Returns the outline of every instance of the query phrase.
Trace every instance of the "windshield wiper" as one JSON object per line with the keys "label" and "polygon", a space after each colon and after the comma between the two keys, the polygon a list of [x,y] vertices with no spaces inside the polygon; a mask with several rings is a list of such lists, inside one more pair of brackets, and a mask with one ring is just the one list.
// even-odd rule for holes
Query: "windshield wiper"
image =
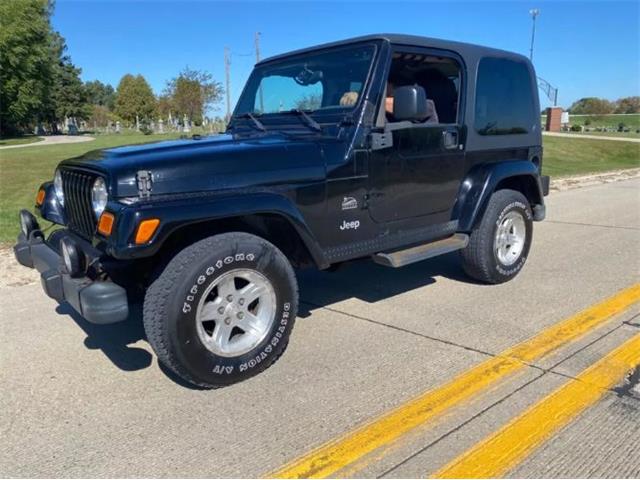
{"label": "windshield wiper", "polygon": [[290,113],[299,115],[300,117],[304,119],[306,125],[315,131],[322,132],[322,128],[320,124],[313,119],[305,110],[299,109],[293,109],[280,113]]}
{"label": "windshield wiper", "polygon": [[238,114],[233,117],[234,118],[246,118],[251,120],[256,128],[262,132],[266,132],[267,130],[263,123],[255,117],[252,113],[248,112],[245,113]]}

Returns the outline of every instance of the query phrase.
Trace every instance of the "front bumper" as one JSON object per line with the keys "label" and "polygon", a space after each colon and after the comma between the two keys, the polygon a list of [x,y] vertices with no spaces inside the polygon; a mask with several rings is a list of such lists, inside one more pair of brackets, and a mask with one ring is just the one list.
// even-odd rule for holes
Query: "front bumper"
{"label": "front bumper", "polygon": [[29,240],[22,232],[18,237],[18,241],[14,248],[14,254],[19,263],[27,267],[34,268],[40,272],[42,286],[48,296],[60,302],[66,301],[89,322],[97,324],[108,324],[125,320],[128,316],[129,310],[126,289],[108,280],[95,280],[88,277],[73,278],[63,269],[59,249],[59,242],[65,235],[73,235],[65,230],[58,230],[51,235],[48,240],[31,235]]}

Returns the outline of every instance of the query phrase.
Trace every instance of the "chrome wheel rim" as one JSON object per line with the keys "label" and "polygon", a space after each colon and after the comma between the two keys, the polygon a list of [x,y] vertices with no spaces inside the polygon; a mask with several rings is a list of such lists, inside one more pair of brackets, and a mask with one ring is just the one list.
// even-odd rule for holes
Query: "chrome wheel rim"
{"label": "chrome wheel rim", "polygon": [[274,323],[276,310],[276,298],[275,291],[270,281],[264,276],[256,271],[248,269],[236,269],[223,274],[208,286],[199,302],[196,314],[196,325],[199,337],[205,347],[214,354],[225,357],[234,357],[242,355],[252,350],[264,340]]}
{"label": "chrome wheel rim", "polygon": [[494,242],[494,250],[498,259],[503,265],[508,266],[513,265],[519,258],[524,248],[526,236],[526,224],[523,216],[516,211],[509,211],[503,218],[496,230]]}

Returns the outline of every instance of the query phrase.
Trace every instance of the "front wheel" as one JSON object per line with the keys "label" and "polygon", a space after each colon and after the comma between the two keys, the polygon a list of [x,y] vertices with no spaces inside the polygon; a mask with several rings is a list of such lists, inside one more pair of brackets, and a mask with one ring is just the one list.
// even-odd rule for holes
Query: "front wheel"
{"label": "front wheel", "polygon": [[284,352],[296,315],[298,299],[297,282],[292,268],[286,257],[274,245],[259,237],[244,233],[227,233],[207,238],[188,247],[175,256],[155,282],[150,286],[145,297],[143,320],[148,340],[161,362],[186,381],[199,386],[211,388],[228,385],[248,378],[268,368]]}
{"label": "front wheel", "polygon": [[499,190],[492,195],[481,221],[471,233],[468,246],[462,250],[463,267],[466,273],[473,278],[486,283],[496,284],[505,282],[515,277],[524,266],[531,246],[533,226],[531,208],[527,199],[519,192],[512,190]]}

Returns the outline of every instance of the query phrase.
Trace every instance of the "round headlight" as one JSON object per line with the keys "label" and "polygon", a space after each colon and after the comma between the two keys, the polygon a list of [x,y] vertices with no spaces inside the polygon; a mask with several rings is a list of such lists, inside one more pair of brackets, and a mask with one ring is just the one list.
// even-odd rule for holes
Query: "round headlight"
{"label": "round headlight", "polygon": [[100,217],[106,206],[108,199],[108,195],[107,191],[106,184],[103,178],[99,177],[95,180],[93,185],[92,192],[92,204],[96,217]]}
{"label": "round headlight", "polygon": [[54,187],[55,195],[59,203],[64,207],[64,197],[62,177],[60,170],[56,170],[54,177]]}

